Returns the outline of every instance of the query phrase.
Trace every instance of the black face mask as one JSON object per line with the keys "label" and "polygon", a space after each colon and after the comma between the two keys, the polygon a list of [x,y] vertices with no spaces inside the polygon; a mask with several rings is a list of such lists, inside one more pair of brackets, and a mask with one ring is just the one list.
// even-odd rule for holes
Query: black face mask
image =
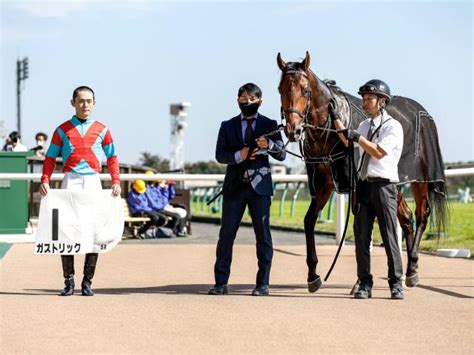
{"label": "black face mask", "polygon": [[240,103],[239,101],[239,107],[243,115],[247,117],[250,116],[252,116],[256,114],[260,105],[260,102],[250,103]]}

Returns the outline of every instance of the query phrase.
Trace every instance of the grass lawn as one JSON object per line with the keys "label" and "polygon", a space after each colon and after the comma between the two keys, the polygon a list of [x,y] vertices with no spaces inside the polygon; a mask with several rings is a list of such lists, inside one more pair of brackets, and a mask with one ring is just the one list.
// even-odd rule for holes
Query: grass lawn
{"label": "grass lawn", "polygon": [[[472,256],[474,253],[474,203],[465,204],[456,202],[452,202],[449,207],[450,211],[450,217],[447,227],[447,235],[439,237],[429,235],[430,229],[429,225],[423,236],[420,247],[421,250],[434,252],[439,248],[469,248]],[[306,212],[310,202],[309,200],[298,200],[295,207],[294,216],[290,216],[291,208],[291,201],[285,201],[282,215],[280,215],[280,201],[275,199],[272,203],[271,210],[271,224],[274,226],[285,226],[302,228],[304,216]],[[205,216],[220,217],[220,212],[211,212],[206,205],[202,211],[200,203],[193,203],[192,209],[193,215],[200,216]],[[317,223],[316,230],[334,233],[336,229],[335,222],[335,203],[332,217],[333,221],[328,221],[325,223]],[[374,240],[376,244],[381,242],[380,232],[377,225],[374,226]],[[353,239],[352,223],[353,219],[353,215],[351,214],[347,235],[347,239]],[[323,211],[322,219],[328,219],[328,209],[329,205],[328,203]],[[251,221],[247,213],[244,216],[244,221]],[[414,211],[414,204],[409,204],[413,211]]]}

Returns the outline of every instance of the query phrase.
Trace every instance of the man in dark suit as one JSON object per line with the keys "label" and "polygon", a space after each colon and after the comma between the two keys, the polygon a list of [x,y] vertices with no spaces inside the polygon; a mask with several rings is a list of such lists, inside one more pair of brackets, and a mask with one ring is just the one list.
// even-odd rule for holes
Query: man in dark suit
{"label": "man in dark suit", "polygon": [[[251,294],[256,296],[269,295],[269,279],[273,250],[269,219],[271,199],[273,192],[273,187],[269,162],[269,155],[282,162],[285,158],[286,153],[280,132],[277,132],[277,122],[262,115],[257,112],[262,102],[262,93],[259,87],[252,83],[248,83],[239,88],[237,101],[242,114],[221,123],[216,148],[216,161],[227,165],[223,189],[223,208],[220,233],[216,251],[215,276],[215,285],[208,293],[212,295],[223,295],[228,293],[227,285],[229,280],[233,245],[245,208],[248,207],[252,221],[257,243],[258,270],[256,280],[256,286]],[[276,132],[267,138],[263,136],[271,132]]]}

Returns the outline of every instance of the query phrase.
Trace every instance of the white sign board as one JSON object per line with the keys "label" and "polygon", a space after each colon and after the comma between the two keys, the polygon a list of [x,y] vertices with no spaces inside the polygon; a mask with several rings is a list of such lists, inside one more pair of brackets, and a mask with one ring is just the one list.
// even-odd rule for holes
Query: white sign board
{"label": "white sign board", "polygon": [[79,190],[51,189],[41,202],[34,254],[40,254],[73,255],[91,253],[105,253],[113,249],[122,238],[124,226],[123,205],[120,197],[113,197],[110,190],[91,191]]}

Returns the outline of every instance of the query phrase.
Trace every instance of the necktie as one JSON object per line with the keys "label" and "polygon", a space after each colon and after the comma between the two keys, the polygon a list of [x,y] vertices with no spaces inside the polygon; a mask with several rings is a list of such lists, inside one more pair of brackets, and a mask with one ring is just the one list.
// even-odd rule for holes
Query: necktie
{"label": "necktie", "polygon": [[[363,156],[363,159],[360,171],[360,176],[362,181],[367,180],[368,166],[370,160],[370,156],[366,151]],[[375,126],[373,122],[374,121],[371,121],[370,128],[367,137],[367,139],[371,141],[372,137],[373,134],[375,130]]]}
{"label": "necktie", "polygon": [[[250,147],[254,138],[252,124],[255,119],[253,118],[251,119],[246,119],[247,126],[246,126],[244,138],[244,142],[248,148],[249,147]],[[247,170],[245,170],[243,174],[243,181],[249,182],[249,174]],[[249,154],[250,156],[250,151]]]}
{"label": "necktie", "polygon": [[252,143],[254,139],[253,129],[252,126],[254,119],[253,117],[252,119],[248,119],[246,120],[247,124],[247,126],[245,130],[245,134],[244,141],[247,146],[250,146]]}

